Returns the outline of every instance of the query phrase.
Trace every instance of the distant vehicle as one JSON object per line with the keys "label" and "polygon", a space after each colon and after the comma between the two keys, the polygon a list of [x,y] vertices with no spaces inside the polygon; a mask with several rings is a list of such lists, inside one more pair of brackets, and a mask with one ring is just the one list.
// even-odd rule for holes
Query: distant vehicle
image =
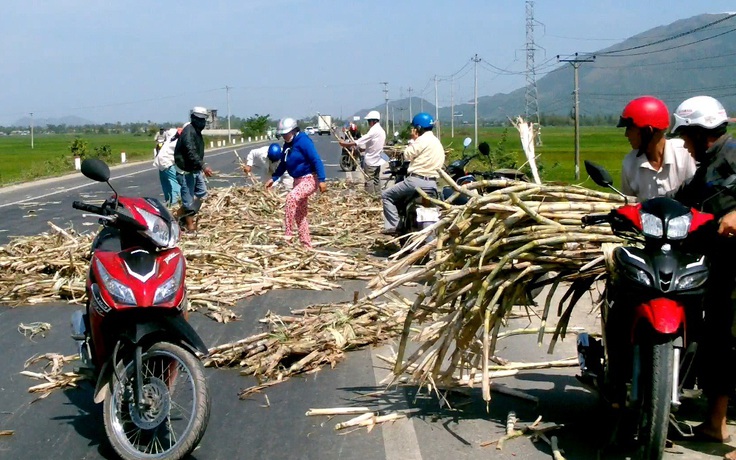
{"label": "distant vehicle", "polygon": [[315,127],[309,126],[304,129],[305,133],[309,135],[314,135],[317,131],[317,129]]}
{"label": "distant vehicle", "polygon": [[317,132],[320,136],[324,134],[330,134],[332,123],[332,117],[329,115],[318,115],[317,119],[318,123]]}

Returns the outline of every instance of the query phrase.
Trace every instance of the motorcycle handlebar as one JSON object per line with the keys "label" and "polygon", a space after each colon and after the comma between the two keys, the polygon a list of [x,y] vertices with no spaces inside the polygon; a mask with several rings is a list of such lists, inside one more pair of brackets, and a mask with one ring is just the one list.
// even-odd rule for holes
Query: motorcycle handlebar
{"label": "motorcycle handlebar", "polygon": [[88,204],[83,202],[78,201],[74,201],[72,205],[73,208],[92,213],[101,215],[105,215],[104,214],[102,207]]}
{"label": "motorcycle handlebar", "polygon": [[581,217],[581,221],[584,226],[591,225],[595,225],[603,223],[607,223],[610,222],[610,214],[592,214]]}

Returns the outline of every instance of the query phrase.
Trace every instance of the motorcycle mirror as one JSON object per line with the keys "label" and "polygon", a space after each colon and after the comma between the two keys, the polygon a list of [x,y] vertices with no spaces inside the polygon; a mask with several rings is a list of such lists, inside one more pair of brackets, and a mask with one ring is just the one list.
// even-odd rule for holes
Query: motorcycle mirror
{"label": "motorcycle mirror", "polygon": [[594,182],[598,185],[605,187],[609,187],[613,185],[613,180],[609,172],[603,167],[587,160],[584,161],[586,171]]}
{"label": "motorcycle mirror", "polygon": [[108,182],[110,175],[110,171],[108,165],[102,160],[94,158],[88,158],[83,161],[81,165],[81,171],[83,175],[97,182]]}
{"label": "motorcycle mirror", "polygon": [[470,137],[466,137],[463,142],[464,147],[466,148],[471,144],[472,140]]}

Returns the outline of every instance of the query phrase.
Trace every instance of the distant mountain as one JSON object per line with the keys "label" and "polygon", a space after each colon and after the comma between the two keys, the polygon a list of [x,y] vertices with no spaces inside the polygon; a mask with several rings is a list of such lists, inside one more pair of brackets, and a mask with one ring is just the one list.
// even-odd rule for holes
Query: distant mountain
{"label": "distant mountain", "polygon": [[29,117],[25,117],[18,120],[12,126],[21,127],[26,127],[30,126],[32,121],[34,126],[39,127],[43,127],[49,125],[60,125],[75,126],[94,125],[95,123],[89,120],[76,116],[64,116],[66,117],[48,118],[33,118],[33,120]]}
{"label": "distant mountain", "polygon": [[[653,95],[664,100],[672,112],[685,98],[702,94],[718,97],[732,116],[736,111],[736,17],[724,13],[700,15],[648,30],[613,46],[595,52],[595,62],[579,64],[580,111],[582,115],[618,115],[628,101],[641,95]],[[542,77],[537,77],[538,103],[541,115],[566,115],[571,113],[573,105],[574,73],[571,64],[562,63]],[[478,117],[487,120],[502,120],[524,113],[526,89],[522,87],[508,94],[478,97]],[[473,104],[455,104],[455,112],[465,112],[464,120],[472,120]],[[440,119],[449,120],[451,108],[440,107]],[[721,19],[725,20],[702,30],[692,31]],[[385,111],[384,104],[372,109]],[[406,108],[406,102],[394,101]],[[412,106],[418,107],[416,98]],[[424,103],[432,108],[434,114],[434,105]]]}

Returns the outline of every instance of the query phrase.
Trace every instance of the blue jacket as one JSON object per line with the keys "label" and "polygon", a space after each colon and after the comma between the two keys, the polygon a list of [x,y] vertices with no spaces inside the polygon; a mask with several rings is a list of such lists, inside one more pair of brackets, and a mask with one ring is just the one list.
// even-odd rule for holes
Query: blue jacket
{"label": "blue jacket", "polygon": [[319,182],[325,182],[325,171],[323,163],[312,141],[309,136],[301,132],[297,132],[292,141],[283,145],[283,151],[280,163],[272,177],[275,182],[286,171],[295,179],[307,175],[316,173]]}

